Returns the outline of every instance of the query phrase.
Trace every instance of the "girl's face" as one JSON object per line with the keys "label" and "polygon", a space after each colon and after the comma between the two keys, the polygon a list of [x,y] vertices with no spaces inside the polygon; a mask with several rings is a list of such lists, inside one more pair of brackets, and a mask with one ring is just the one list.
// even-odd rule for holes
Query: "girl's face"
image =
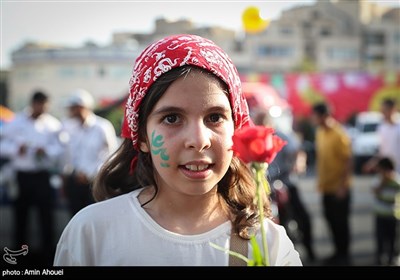
{"label": "girl's face", "polygon": [[157,103],[148,117],[147,124],[147,142],[140,143],[140,150],[150,153],[155,170],[156,182],[162,192],[178,193],[188,195],[203,195],[213,189],[226,173],[231,161],[233,153],[231,149],[234,126],[230,104],[227,96],[217,79],[192,71],[187,76],[180,78],[171,84]]}

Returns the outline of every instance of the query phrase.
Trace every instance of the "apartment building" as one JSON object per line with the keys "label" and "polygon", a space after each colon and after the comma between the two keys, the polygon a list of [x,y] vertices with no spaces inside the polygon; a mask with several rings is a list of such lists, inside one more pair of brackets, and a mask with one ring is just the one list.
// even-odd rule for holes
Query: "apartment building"
{"label": "apartment building", "polygon": [[78,87],[87,89],[95,95],[98,102],[103,99],[118,98],[126,94],[134,60],[138,54],[137,49],[113,45],[102,47],[89,43],[82,47],[78,48],[70,48],[59,46],[30,43],[15,51],[12,56],[12,66],[10,70],[8,82],[9,100],[9,106],[15,110],[19,110],[26,106],[30,95],[35,90],[42,90],[50,95],[52,103],[53,113],[58,116],[63,116],[65,112],[59,108],[63,108],[63,103],[71,90]]}
{"label": "apartment building", "polygon": [[40,43],[29,43],[12,53],[12,64],[8,81],[9,87],[9,106],[15,110],[19,110],[26,106],[28,98],[33,91],[39,89],[49,94],[52,100],[52,113],[61,118],[65,113],[62,109],[64,101],[71,90],[78,87],[84,88],[93,93],[98,104],[111,99],[119,99],[128,93],[128,85],[135,59],[143,49],[148,44],[166,35],[174,33],[194,33],[212,39],[226,49],[233,49],[235,35],[234,31],[217,27],[201,28],[195,28],[189,20],[182,20],[175,22],[170,22],[165,19],[157,19],[155,31],[151,34],[123,33],[113,34],[113,42],[107,46],[98,46],[90,42],[79,48],[71,48]]}
{"label": "apartment building", "polygon": [[106,46],[98,46],[90,42],[78,48],[71,48],[38,43],[29,43],[12,53],[12,66],[9,73],[8,86],[9,104],[12,109],[19,110],[24,106],[33,90],[42,89],[52,96],[54,113],[59,116],[63,113],[60,107],[69,91],[76,87],[82,87],[92,92],[98,102],[110,99],[119,99],[127,93],[129,79],[135,58],[148,44],[166,35],[180,33],[192,33],[211,39],[227,51],[241,73],[285,73],[295,71],[313,70],[321,72],[336,72],[364,70],[375,73],[386,71],[400,71],[400,8],[391,9],[370,3],[365,0],[355,1],[337,0],[325,1],[319,0],[314,5],[300,6],[284,11],[279,19],[272,21],[265,31],[255,34],[248,34],[218,27],[198,27],[189,20],[170,21],[163,18],[156,19],[154,32],[148,33],[121,32],[113,34],[111,43]]}
{"label": "apartment building", "polygon": [[336,7],[333,3],[325,1],[318,1],[315,5],[309,6],[300,6],[283,12],[281,18],[273,22],[264,32],[246,37],[246,44],[252,55],[252,59],[257,62],[251,70],[269,72],[283,72],[301,70],[303,62],[307,60],[312,62],[318,71],[343,71],[360,69],[361,63],[361,58],[360,47],[362,38],[361,25],[349,14]]}
{"label": "apartment building", "polygon": [[381,19],[373,21],[369,24],[368,29],[365,30],[363,40],[363,45],[364,49],[362,50],[363,56],[363,69],[373,73],[380,73],[384,71],[393,71],[395,72],[400,70],[400,8],[389,11],[383,15]]}

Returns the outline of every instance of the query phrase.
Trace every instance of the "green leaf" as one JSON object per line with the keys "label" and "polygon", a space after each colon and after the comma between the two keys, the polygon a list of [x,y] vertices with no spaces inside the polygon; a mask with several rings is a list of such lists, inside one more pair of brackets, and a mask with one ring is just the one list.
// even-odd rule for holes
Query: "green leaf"
{"label": "green leaf", "polygon": [[254,235],[252,237],[251,235],[250,242],[253,249],[253,256],[254,266],[263,266],[263,259],[260,248]]}
{"label": "green leaf", "polygon": [[243,255],[239,253],[232,251],[228,249],[226,249],[214,243],[210,242],[210,245],[215,248],[219,250],[226,252],[224,253],[229,253],[231,255],[241,259],[242,260],[246,262],[248,266],[251,261],[251,260],[246,257]]}

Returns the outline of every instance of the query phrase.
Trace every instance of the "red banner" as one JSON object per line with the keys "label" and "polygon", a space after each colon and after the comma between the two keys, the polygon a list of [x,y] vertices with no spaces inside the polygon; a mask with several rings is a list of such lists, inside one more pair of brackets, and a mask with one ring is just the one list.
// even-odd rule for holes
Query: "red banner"
{"label": "red banner", "polygon": [[397,103],[400,107],[400,73],[390,73],[383,75],[374,75],[363,73],[350,72],[348,73],[323,73],[303,74],[293,73],[281,75],[279,74],[270,75],[266,74],[248,75],[241,75],[242,82],[257,82],[269,84],[276,89],[280,96],[287,100],[292,108],[295,117],[309,116],[312,105],[320,101],[324,101],[331,105],[333,110],[333,116],[341,122],[345,122],[354,114],[362,111],[379,110],[380,101],[385,98],[393,98],[397,100]]}

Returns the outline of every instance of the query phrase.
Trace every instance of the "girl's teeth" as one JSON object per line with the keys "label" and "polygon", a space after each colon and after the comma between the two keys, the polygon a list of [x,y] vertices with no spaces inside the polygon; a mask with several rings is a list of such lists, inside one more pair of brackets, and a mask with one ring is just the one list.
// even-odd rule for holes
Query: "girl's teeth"
{"label": "girl's teeth", "polygon": [[204,170],[208,168],[208,165],[185,165],[185,168],[192,171],[200,171]]}

